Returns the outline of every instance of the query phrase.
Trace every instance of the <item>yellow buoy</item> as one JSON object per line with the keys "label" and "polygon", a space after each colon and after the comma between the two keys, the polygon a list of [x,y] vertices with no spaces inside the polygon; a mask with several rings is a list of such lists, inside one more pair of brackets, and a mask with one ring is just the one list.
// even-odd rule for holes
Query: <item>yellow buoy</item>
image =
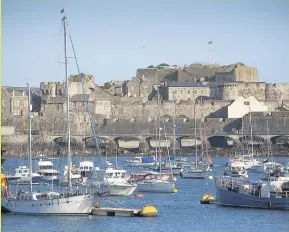
{"label": "yellow buoy", "polygon": [[173,193],[177,193],[178,191],[175,187],[173,190]]}
{"label": "yellow buoy", "polygon": [[139,197],[137,198],[142,197],[143,197],[143,194],[138,193],[134,195],[136,196],[134,197]]}
{"label": "yellow buoy", "polygon": [[215,198],[212,194],[206,193],[201,197],[200,203],[203,204],[208,204],[213,201],[215,201]]}
{"label": "yellow buoy", "polygon": [[148,205],[144,206],[141,210],[140,215],[144,217],[156,217],[158,215],[158,211],[157,210],[154,206],[151,205]]}

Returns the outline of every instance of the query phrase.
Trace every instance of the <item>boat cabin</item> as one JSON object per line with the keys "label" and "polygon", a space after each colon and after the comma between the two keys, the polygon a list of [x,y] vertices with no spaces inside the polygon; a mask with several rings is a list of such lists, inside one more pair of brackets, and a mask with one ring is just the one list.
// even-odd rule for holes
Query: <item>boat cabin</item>
{"label": "boat cabin", "polygon": [[26,178],[28,178],[30,175],[30,169],[25,166],[19,166],[19,167],[15,169],[15,177]]}
{"label": "boat cabin", "polygon": [[44,193],[34,192],[26,192],[22,190],[21,189],[18,193],[17,199],[20,201],[33,201],[42,200],[55,199],[59,198],[59,193],[55,192],[48,192]]}
{"label": "boat cabin", "polygon": [[91,177],[93,173],[94,167],[94,166],[93,162],[89,161],[82,161],[84,162],[80,162],[80,166],[79,170],[80,170],[81,177]]}

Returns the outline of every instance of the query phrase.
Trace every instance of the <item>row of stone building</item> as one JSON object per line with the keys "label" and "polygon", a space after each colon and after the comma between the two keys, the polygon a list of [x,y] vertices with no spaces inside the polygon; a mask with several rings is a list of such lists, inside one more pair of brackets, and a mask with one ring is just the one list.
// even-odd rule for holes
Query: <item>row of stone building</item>
{"label": "row of stone building", "polygon": [[[86,97],[83,93],[82,83],[78,75],[70,76],[69,80],[70,108],[76,125],[80,128],[83,124],[88,122],[86,101],[88,101],[93,117],[100,123],[105,119],[124,119],[133,120],[137,118],[143,118],[147,121],[154,120],[157,115],[157,104],[155,100],[157,85],[159,87],[162,98],[160,109],[161,117],[171,117],[175,115],[180,118],[191,119],[195,117],[228,118],[239,118],[250,112],[263,112],[288,111],[289,84],[271,84],[259,82],[258,69],[237,64],[226,66],[207,66],[196,64],[186,67],[174,67],[141,69],[137,69],[137,75],[129,81],[121,82],[112,82],[104,86],[99,86],[94,83],[94,76],[82,74]],[[41,82],[40,89],[32,87],[32,103],[35,116],[51,118],[58,117],[63,117],[66,111],[66,91],[64,82]],[[11,116],[24,119],[27,114],[28,104],[27,88],[2,87],[2,123],[7,125]]]}

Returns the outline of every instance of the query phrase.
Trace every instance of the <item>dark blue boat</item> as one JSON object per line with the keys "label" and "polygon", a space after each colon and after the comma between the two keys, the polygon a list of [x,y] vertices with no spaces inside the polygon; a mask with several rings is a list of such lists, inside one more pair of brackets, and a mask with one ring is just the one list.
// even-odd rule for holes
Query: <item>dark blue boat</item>
{"label": "dark blue boat", "polygon": [[[279,181],[274,181],[264,184],[259,182],[258,184],[254,183],[253,184],[248,181],[238,178],[226,177],[222,177],[215,180],[216,192],[216,203],[220,205],[226,206],[243,207],[255,208],[274,209],[289,209],[289,196],[288,181],[283,181],[282,183]],[[274,184],[277,186],[281,186],[281,189],[276,190],[272,190]]]}

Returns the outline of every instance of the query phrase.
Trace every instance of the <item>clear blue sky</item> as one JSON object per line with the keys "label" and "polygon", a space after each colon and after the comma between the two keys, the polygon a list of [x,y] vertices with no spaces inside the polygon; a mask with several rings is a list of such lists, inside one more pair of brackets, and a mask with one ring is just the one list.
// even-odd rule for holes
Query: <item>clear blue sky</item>
{"label": "clear blue sky", "polygon": [[[289,46],[289,32],[288,1],[213,1],[125,1],[45,0],[32,1],[26,0],[2,0],[2,85],[19,86],[25,86],[25,78],[30,78],[31,85],[38,88],[41,81],[61,81],[65,79],[63,65],[54,61],[63,61],[63,36],[61,32],[61,9],[65,7],[80,66],[81,72],[93,74],[98,85],[110,80],[120,80],[131,79],[135,74],[137,68],[145,67],[151,64],[157,65],[163,62],[173,65],[183,65],[198,61],[207,63],[211,59],[217,63],[225,65],[240,61],[249,66],[258,67],[261,81],[272,82],[288,82]],[[76,66],[72,63],[69,67],[71,74],[76,74]],[[208,43],[211,39],[215,43],[211,54]],[[70,49],[69,55],[73,56]]]}

